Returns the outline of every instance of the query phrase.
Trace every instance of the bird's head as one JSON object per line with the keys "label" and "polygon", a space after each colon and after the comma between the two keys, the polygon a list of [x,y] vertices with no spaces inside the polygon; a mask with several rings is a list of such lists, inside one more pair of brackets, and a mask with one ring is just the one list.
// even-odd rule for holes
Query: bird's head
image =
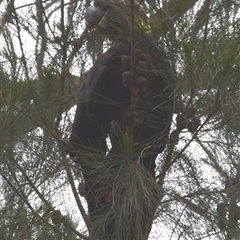
{"label": "bird's head", "polygon": [[[95,27],[104,34],[110,37],[122,36],[127,37],[125,36],[130,36],[131,22],[131,5],[129,0],[95,0],[94,5],[87,8],[86,13],[86,22],[89,28],[93,28]],[[134,3],[134,16],[135,20],[134,23],[134,27],[146,28],[148,24],[148,19],[143,8],[140,3],[135,0]]]}

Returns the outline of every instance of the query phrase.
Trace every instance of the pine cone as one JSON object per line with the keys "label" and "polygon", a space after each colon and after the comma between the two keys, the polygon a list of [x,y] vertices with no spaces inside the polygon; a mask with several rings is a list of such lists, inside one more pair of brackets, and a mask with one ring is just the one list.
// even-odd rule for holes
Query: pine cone
{"label": "pine cone", "polygon": [[146,71],[148,67],[148,65],[146,61],[138,61],[137,64],[137,72],[136,74],[137,76],[141,76],[145,77],[147,72]]}
{"label": "pine cone", "polygon": [[143,53],[141,49],[134,49],[135,59],[136,62],[140,60],[140,57],[142,53]]}
{"label": "pine cone", "polygon": [[148,65],[150,62],[150,55],[146,53],[141,53],[139,60],[140,61],[145,61]]}
{"label": "pine cone", "polygon": [[123,72],[123,84],[126,89],[131,90],[132,86],[132,75],[130,71],[127,71]]}

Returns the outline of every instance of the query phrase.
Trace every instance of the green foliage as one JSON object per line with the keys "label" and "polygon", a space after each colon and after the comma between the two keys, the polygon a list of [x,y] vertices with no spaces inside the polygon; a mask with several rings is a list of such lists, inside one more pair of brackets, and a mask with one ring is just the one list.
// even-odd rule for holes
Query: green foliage
{"label": "green foliage", "polygon": [[[113,219],[117,219],[117,229],[115,233],[121,239],[142,239],[142,226],[131,224],[139,217],[144,224],[145,216],[150,215],[154,222],[149,239],[221,239],[230,240],[239,238],[240,204],[239,186],[240,178],[239,152],[240,74],[239,2],[227,0],[221,1],[200,1],[178,0],[158,1],[141,1],[150,19],[147,28],[151,33],[155,42],[166,50],[171,63],[175,81],[175,113],[172,125],[173,134],[165,150],[157,160],[157,173],[155,179],[148,178],[138,162],[148,149],[135,149],[135,143],[130,134],[123,132],[116,135],[114,149],[107,158],[91,149],[81,159],[95,175],[97,181],[107,184],[109,179],[114,180],[111,198],[117,200],[104,216],[99,216],[99,228],[104,229]],[[59,144],[59,138],[68,137],[72,125],[73,113],[70,109],[75,105],[78,91],[87,72],[101,51],[109,46],[109,40],[103,39],[96,31],[85,29],[84,10],[93,1],[45,1],[37,0],[27,4],[16,1],[0,1],[1,12],[0,79],[0,170],[1,179],[0,239],[9,240],[21,239],[32,240],[48,239],[52,240],[96,239],[87,212],[85,200],[79,194],[76,186],[82,181],[83,173],[81,167],[67,157]],[[192,134],[186,127],[196,116],[200,121],[200,125]],[[180,128],[177,122],[177,116],[182,115],[184,122]],[[158,208],[153,210],[151,204]]]}

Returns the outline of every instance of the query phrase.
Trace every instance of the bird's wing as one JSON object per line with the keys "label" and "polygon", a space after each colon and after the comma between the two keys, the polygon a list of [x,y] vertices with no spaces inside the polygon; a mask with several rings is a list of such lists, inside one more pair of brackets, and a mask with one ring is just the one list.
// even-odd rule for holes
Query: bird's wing
{"label": "bird's wing", "polygon": [[77,149],[81,148],[81,146],[86,147],[94,147],[104,151],[106,146],[106,136],[109,131],[111,120],[119,120],[121,117],[121,104],[130,98],[129,94],[123,86],[122,82],[121,59],[121,54],[118,48],[112,46],[108,51],[101,55],[92,68],[79,94],[77,108],[70,138],[70,143]]}

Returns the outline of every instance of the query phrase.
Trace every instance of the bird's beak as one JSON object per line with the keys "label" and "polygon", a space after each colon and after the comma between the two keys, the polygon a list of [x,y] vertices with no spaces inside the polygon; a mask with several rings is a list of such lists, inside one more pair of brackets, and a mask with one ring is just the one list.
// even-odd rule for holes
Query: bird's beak
{"label": "bird's beak", "polygon": [[85,16],[86,22],[89,28],[93,28],[94,27],[102,20],[103,16],[99,8],[95,6],[89,6],[86,10],[86,14]]}

